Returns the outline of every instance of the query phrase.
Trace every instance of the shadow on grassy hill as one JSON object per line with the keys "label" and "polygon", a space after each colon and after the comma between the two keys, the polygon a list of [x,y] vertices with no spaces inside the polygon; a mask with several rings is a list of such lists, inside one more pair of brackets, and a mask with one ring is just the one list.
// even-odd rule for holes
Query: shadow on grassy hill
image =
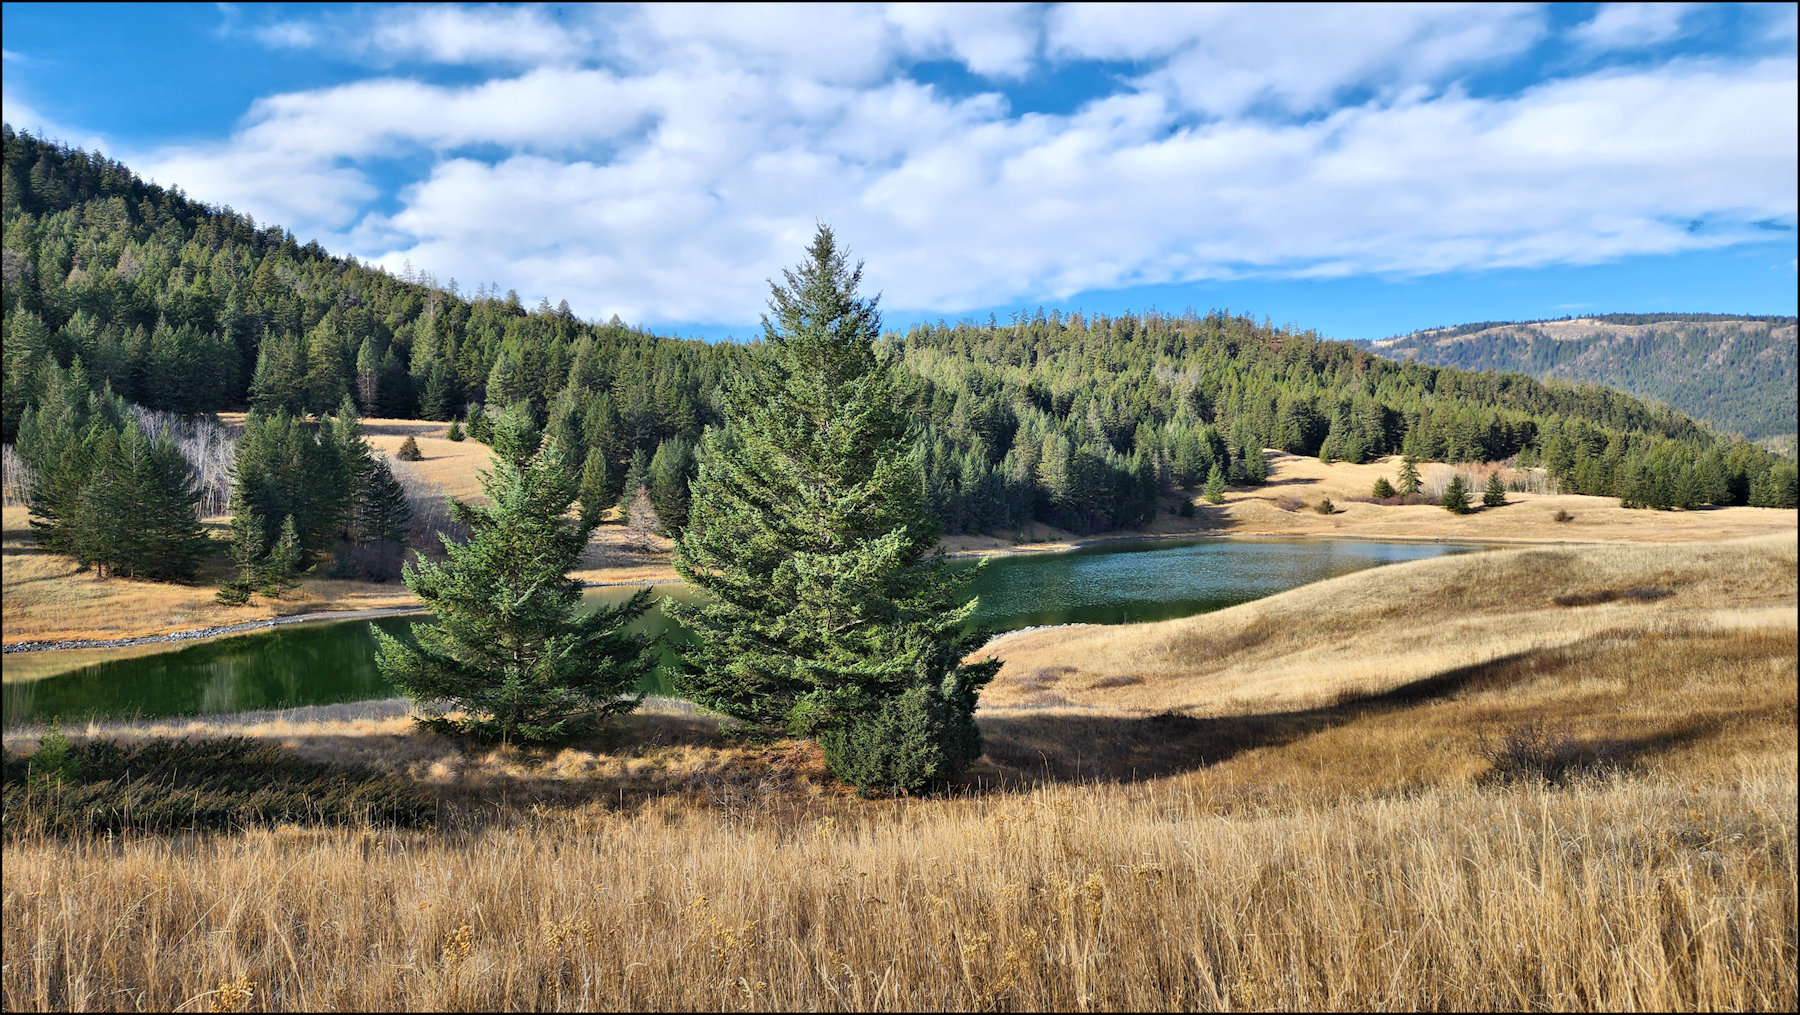
{"label": "shadow on grassy hill", "polygon": [[1570,646],[1529,651],[1449,670],[1372,695],[1346,696],[1330,706],[1225,716],[1196,716],[1173,711],[1141,716],[1106,715],[1072,708],[1011,708],[982,714],[988,752],[971,781],[995,787],[1046,782],[1146,780],[1211,770],[1265,784],[1288,782],[1357,794],[1482,778],[1534,768],[1552,781],[1570,772],[1642,768],[1681,754],[1683,764],[1708,764],[1726,737],[1765,739],[1794,718],[1794,631],[1757,629],[1680,633],[1615,632]]}

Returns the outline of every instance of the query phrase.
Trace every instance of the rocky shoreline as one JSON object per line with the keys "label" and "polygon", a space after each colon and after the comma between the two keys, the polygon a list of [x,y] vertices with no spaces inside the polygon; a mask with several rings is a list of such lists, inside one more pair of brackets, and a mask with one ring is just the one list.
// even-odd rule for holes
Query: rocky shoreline
{"label": "rocky shoreline", "polygon": [[125,647],[146,644],[197,640],[303,622],[370,619],[423,612],[423,607],[392,607],[350,611],[323,611],[163,634],[114,639],[78,639],[47,641],[24,641],[0,647],[0,653],[7,654],[56,650]]}
{"label": "rocky shoreline", "polygon": [[[79,639],[26,641],[0,646],[0,654],[7,654],[78,649],[117,648],[148,644],[197,640],[266,629],[289,624],[320,621],[344,621],[379,618],[425,612],[423,606],[377,608],[361,610],[328,610],[233,624],[159,634],[112,639]],[[583,588],[669,584],[681,581],[677,578],[636,581],[600,582],[585,583]]]}

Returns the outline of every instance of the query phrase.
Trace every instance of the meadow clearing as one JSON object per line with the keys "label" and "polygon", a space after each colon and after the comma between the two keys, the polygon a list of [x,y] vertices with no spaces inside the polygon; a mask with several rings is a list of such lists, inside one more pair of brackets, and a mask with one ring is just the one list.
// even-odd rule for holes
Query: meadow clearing
{"label": "meadow clearing", "polygon": [[[57,831],[67,787],[7,791],[2,991],[7,1008],[240,1010],[454,1008],[967,1009],[1370,1008],[1791,1009],[1796,1004],[1796,539],[1788,533],[1712,544],[1528,548],[1414,562],[1346,576],[1206,616],[1155,624],[1020,632],[990,646],[1008,663],[979,712],[989,751],[958,793],[939,799],[858,800],[830,781],[809,745],[726,742],[712,720],[678,703],[656,703],[607,734],[555,750],[485,749],[416,734],[400,717],[136,728],[109,737],[236,734],[429,802],[430,825],[296,819],[180,834]],[[207,792],[237,792],[224,770]]]}

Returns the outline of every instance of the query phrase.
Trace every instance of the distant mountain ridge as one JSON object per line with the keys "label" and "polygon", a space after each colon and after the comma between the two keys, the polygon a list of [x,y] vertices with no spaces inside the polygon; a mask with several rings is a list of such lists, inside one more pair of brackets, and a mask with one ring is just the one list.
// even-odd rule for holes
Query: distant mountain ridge
{"label": "distant mountain ridge", "polygon": [[1518,372],[1537,378],[1600,384],[1667,403],[1722,430],[1740,433],[1753,440],[1792,439],[1800,406],[1795,387],[1800,380],[1794,317],[1709,314],[1613,314],[1552,320],[1476,323],[1424,330],[1370,343],[1371,350],[1385,357],[1464,369]]}

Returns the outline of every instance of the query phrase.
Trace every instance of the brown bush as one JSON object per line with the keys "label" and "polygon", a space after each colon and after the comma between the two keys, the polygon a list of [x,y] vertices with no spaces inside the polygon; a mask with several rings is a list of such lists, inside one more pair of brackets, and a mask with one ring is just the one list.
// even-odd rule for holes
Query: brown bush
{"label": "brown bush", "polygon": [[1571,607],[1595,605],[1623,600],[1630,602],[1655,602],[1675,595],[1674,591],[1652,587],[1633,587],[1621,589],[1604,589],[1564,593],[1553,597],[1552,601],[1556,606]]}

